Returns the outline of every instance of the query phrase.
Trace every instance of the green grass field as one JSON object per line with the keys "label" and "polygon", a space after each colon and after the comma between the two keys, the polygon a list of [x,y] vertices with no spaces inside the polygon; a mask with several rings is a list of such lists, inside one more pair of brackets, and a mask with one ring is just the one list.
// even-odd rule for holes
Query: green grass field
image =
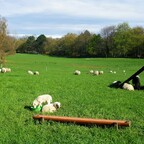
{"label": "green grass field", "polygon": [[[124,59],[116,58],[118,59],[104,58],[60,58],[38,55],[15,54],[17,55],[7,57],[6,67],[10,67],[13,71],[10,73],[0,74],[0,108],[1,112],[0,117],[0,143],[3,144],[77,144],[140,144],[144,143],[144,90],[136,91],[128,91],[121,89],[114,89],[107,86],[116,80],[124,81],[144,65],[144,59]],[[36,112],[25,109],[24,106],[31,106],[34,99],[39,95],[47,93],[53,96],[53,102],[57,101],[61,102],[62,107],[56,112],[52,114],[48,114],[46,115],[66,116],[88,118],[106,119],[125,120],[131,121],[131,127],[124,127],[117,130],[116,127],[83,126],[70,123],[61,123],[49,121],[46,121],[41,124],[35,123],[32,117],[36,114],[41,114],[41,112]],[[97,70],[103,70],[105,74],[98,76],[93,76],[88,73],[90,69]],[[33,71],[38,70],[41,75],[28,75],[27,70],[31,70]],[[77,69],[81,71],[81,75],[79,76],[73,75],[73,71]],[[144,72],[140,74],[142,86],[144,84]],[[116,75],[109,72],[110,70],[116,71]],[[124,69],[127,73],[122,73]]]}

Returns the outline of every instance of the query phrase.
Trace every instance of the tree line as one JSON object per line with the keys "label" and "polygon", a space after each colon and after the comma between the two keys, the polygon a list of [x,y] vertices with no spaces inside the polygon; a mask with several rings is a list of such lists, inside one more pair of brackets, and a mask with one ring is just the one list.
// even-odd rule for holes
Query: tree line
{"label": "tree line", "polygon": [[139,26],[132,28],[127,24],[129,23],[122,23],[116,26],[109,26],[102,28],[100,34],[91,33],[87,30],[84,31],[79,34],[69,33],[64,36],[60,38],[48,38],[44,35],[43,34],[39,36],[36,39],[34,36],[30,36],[26,38],[19,39],[20,43],[17,47],[17,52],[22,53],[33,53],[44,54],[53,56],[70,57],[135,57],[144,58],[144,28],[140,26]]}

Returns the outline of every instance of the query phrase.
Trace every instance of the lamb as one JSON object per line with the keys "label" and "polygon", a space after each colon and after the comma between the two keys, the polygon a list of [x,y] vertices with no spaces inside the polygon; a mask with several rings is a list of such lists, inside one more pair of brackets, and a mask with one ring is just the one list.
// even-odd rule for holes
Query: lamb
{"label": "lamb", "polygon": [[35,74],[32,72],[33,71],[28,70],[28,74],[33,75]]}
{"label": "lamb", "polygon": [[94,75],[99,75],[99,71],[94,71]]}
{"label": "lamb", "polygon": [[75,70],[74,74],[76,75],[80,75],[82,73],[78,70]]}
{"label": "lamb", "polygon": [[9,68],[5,68],[6,70],[6,72],[11,72],[11,69]]}
{"label": "lamb", "polygon": [[1,73],[6,73],[7,69],[6,71],[6,68],[1,68]]}
{"label": "lamb", "polygon": [[33,102],[33,107],[36,108],[38,106],[42,106],[43,102],[44,103],[50,104],[52,101],[52,96],[51,96],[48,94],[43,94],[45,95],[41,95],[36,98]]}
{"label": "lamb", "polygon": [[92,70],[90,70],[89,73],[92,74],[95,72]]}
{"label": "lamb", "polygon": [[131,91],[134,91],[134,87],[130,84],[126,83],[124,83],[122,87],[123,87],[123,89]]}
{"label": "lamb", "polygon": [[61,107],[61,106],[60,102],[55,102],[53,103],[44,105],[42,109],[42,112],[46,112],[53,113],[54,112]]}
{"label": "lamb", "polygon": [[132,83],[134,87],[134,89],[140,90],[140,77],[138,75],[136,76],[132,79]]}
{"label": "lamb", "polygon": [[114,81],[113,83],[109,85],[109,87],[120,88],[121,82],[122,81]]}

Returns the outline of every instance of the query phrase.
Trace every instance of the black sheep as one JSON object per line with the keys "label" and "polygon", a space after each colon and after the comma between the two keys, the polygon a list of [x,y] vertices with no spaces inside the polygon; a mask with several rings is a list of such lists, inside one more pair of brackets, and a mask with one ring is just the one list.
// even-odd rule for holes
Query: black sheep
{"label": "black sheep", "polygon": [[139,76],[135,76],[132,80],[132,83],[134,87],[134,89],[140,90],[140,80]]}

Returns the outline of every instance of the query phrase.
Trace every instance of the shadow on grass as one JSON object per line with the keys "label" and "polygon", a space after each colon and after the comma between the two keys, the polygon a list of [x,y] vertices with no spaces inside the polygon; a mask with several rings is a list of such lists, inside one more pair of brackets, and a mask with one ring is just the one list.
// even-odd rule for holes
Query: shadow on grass
{"label": "shadow on grass", "polygon": [[32,107],[30,106],[24,106],[24,110],[25,109],[32,111]]}
{"label": "shadow on grass", "polygon": [[73,126],[77,126],[91,128],[100,128],[104,129],[109,128],[120,129],[118,128],[122,129],[127,128],[123,126],[119,126],[114,123],[110,125],[106,125],[92,124],[82,124],[70,122],[63,122],[48,120],[49,121],[45,120],[39,119],[38,120],[34,119],[34,124],[37,125],[47,124],[53,126],[53,125],[57,125],[70,126],[70,127]]}

